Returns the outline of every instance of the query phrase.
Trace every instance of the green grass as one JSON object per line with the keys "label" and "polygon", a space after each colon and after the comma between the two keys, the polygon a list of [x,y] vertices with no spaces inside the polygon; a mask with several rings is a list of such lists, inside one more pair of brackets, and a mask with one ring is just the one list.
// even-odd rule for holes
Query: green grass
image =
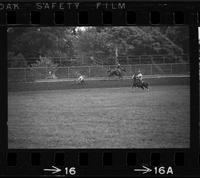
{"label": "green grass", "polygon": [[8,142],[9,148],[189,148],[190,125],[189,96],[189,86],[153,86],[149,92],[138,89],[133,91],[129,88],[113,88],[81,89],[23,92],[13,92],[8,94]]}

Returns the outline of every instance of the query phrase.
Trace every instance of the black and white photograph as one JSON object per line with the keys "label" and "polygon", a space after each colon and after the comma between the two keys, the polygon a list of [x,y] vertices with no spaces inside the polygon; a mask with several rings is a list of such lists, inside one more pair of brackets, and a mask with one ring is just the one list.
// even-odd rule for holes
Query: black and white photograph
{"label": "black and white photograph", "polygon": [[[198,27],[198,33],[199,47],[199,87],[200,85],[200,27]],[[200,119],[199,121],[199,140],[200,138]],[[199,89],[199,98],[200,96],[200,87]],[[199,148],[200,146],[200,139],[199,141]],[[199,100],[200,102],[200,97]],[[199,111],[200,113],[200,108]]]}
{"label": "black and white photograph", "polygon": [[190,73],[189,28],[185,26],[106,26],[92,26],[74,27],[7,27],[8,105],[8,149],[15,149],[111,149],[116,148],[123,149],[162,148],[190,148]]}

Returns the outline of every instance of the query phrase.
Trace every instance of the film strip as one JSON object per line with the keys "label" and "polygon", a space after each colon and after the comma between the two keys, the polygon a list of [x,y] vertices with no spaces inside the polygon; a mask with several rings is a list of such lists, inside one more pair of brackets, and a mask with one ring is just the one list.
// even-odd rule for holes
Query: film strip
{"label": "film strip", "polygon": [[[149,3],[145,4],[145,3],[139,5],[138,3],[130,2],[122,3],[124,2],[106,2],[88,3],[88,5],[84,5],[81,3],[70,3],[72,2],[66,3],[41,2],[37,3],[13,3],[1,4],[1,24],[4,25],[6,24],[9,25],[15,24],[20,25],[72,25],[116,25],[154,25],[181,25],[185,24],[190,25],[199,25],[199,17],[198,4],[193,2],[193,5],[189,5],[187,2],[179,4],[171,3]],[[144,7],[145,11],[141,12]],[[192,8],[184,8],[189,6]]]}
{"label": "film strip", "polygon": [[[199,54],[198,27],[200,24],[200,4],[197,2],[166,2],[102,1],[87,2],[77,1],[65,1],[55,2],[51,1],[25,2],[13,2],[0,2],[0,47],[1,63],[0,68],[1,94],[0,145],[0,176],[13,176],[32,175],[48,176],[52,175],[63,176],[85,176],[100,177],[108,176],[117,177],[122,176],[126,177],[135,176],[185,176],[196,177],[200,176],[200,166],[199,91]],[[78,123],[76,132],[72,131],[74,135],[74,139],[88,133],[92,134],[99,129],[101,133],[98,137],[93,138],[94,147],[90,146],[83,148],[78,142],[74,141],[73,149],[67,146],[57,147],[59,138],[51,138],[55,146],[52,150],[50,142],[46,142],[45,138],[49,139],[50,132],[55,132],[57,135],[61,129],[66,130],[62,126],[62,121],[58,128],[51,126],[57,124],[58,120],[56,122],[49,125],[50,130],[46,134],[41,141],[43,145],[46,144],[45,148],[38,148],[36,143],[32,140],[31,130],[22,116],[18,118],[16,114],[18,109],[22,112],[27,108],[17,107],[28,99],[26,98],[22,101],[15,102],[12,97],[16,97],[17,95],[30,97],[32,89],[36,94],[40,93],[40,98],[51,97],[59,98],[66,97],[66,94],[62,92],[56,96],[44,95],[44,91],[49,90],[57,91],[64,90],[72,90],[76,88],[79,91],[80,86],[72,83],[73,79],[56,84],[52,82],[43,82],[28,81],[26,72],[26,81],[23,80],[19,81],[13,80],[22,74],[12,71],[21,70],[27,70],[28,66],[9,67],[9,40],[15,36],[9,36],[9,30],[22,28],[25,32],[29,28],[34,28],[39,31],[48,27],[52,29],[73,27],[86,29],[92,27],[103,27],[107,28],[116,27],[150,27],[154,28],[161,27],[176,27],[185,28],[188,33],[189,73],[189,77],[179,76],[180,72],[174,74],[178,76],[173,78],[171,74],[167,79],[157,74],[153,75],[153,79],[148,79],[149,83],[156,86],[161,83],[173,83],[173,85],[188,85],[189,101],[183,104],[175,105],[177,108],[188,104],[189,112],[189,119],[186,121],[182,119],[169,123],[163,120],[160,124],[168,124],[168,127],[175,125],[174,130],[179,129],[179,125],[186,122],[187,126],[182,127],[188,131],[184,138],[188,138],[187,146],[176,145],[172,135],[171,141],[173,146],[162,145],[157,147],[153,144],[149,146],[133,146],[134,141],[145,143],[145,139],[140,139],[134,135],[134,139],[129,138],[128,146],[115,146],[117,141],[123,145],[123,141],[128,138],[122,133],[129,133],[123,130],[117,137],[113,134],[116,140],[112,143],[112,134],[108,137],[110,147],[97,142],[99,141],[99,137],[103,137],[103,132],[107,132],[105,125],[105,121],[102,115],[97,119],[102,118],[102,122],[98,121],[91,127],[87,128],[77,136],[76,135],[82,127]],[[89,88],[101,88],[95,92],[101,92],[101,89],[110,88],[110,83],[116,88],[129,86],[130,79],[116,80],[94,79],[90,77],[92,69],[88,68],[89,74],[84,74],[90,79],[86,80],[86,90]],[[147,123],[140,123],[137,127],[141,128],[140,133],[141,135],[145,134],[145,128],[152,127],[158,128],[157,123],[151,120],[155,124],[152,126],[143,126]],[[39,127],[50,121],[39,122],[32,120],[34,126],[39,133],[40,131]],[[72,66],[67,66],[68,71],[67,78],[71,75],[75,75],[73,69],[74,65],[70,64]],[[26,118],[32,117],[38,112],[45,108],[32,112],[26,111]],[[24,129],[24,127],[28,127],[30,132],[20,138],[17,138]],[[106,124],[113,132],[119,128],[112,126],[112,122]],[[128,127],[124,129],[130,129],[125,123],[121,123],[121,120],[117,120],[119,123],[118,127]],[[153,137],[146,140],[153,142],[154,138],[161,136],[156,131]],[[178,63],[169,64],[179,71]],[[148,34],[147,30],[153,30],[144,28],[141,36]],[[169,40],[164,35],[156,33],[163,40]],[[73,125],[67,127],[76,129],[76,122],[70,121]],[[39,69],[34,75],[40,75],[41,79],[43,74]],[[148,70],[142,67],[142,63],[140,63],[140,67],[145,74]],[[116,47],[114,53],[117,60],[118,58],[118,52]],[[36,108],[37,103],[33,105],[27,102],[26,104]],[[173,117],[168,111],[169,116],[165,118],[169,120]],[[28,140],[27,147],[23,145],[24,140]],[[143,95],[139,90],[138,94],[142,99]],[[127,123],[125,111],[123,120]],[[188,93],[182,95],[180,90],[181,99]],[[166,136],[171,131],[165,130]],[[76,107],[76,105],[66,105],[69,107]],[[49,99],[48,106],[53,101]],[[177,110],[177,115],[183,116]],[[109,117],[119,117],[113,114]],[[76,103],[81,102],[77,97]],[[127,72],[128,65],[124,65]],[[17,144],[14,146],[8,146],[14,143]],[[143,106],[144,111],[148,106]],[[93,113],[95,118],[98,113]],[[92,120],[87,122],[92,125]],[[122,94],[124,90],[119,89]],[[88,98],[93,96],[87,94]],[[180,135],[177,140],[182,139]],[[65,100],[61,105],[66,104]],[[142,103],[138,99],[137,103]],[[145,117],[155,117],[153,115]],[[44,117],[40,115],[40,120]],[[160,141],[164,140],[164,135]],[[65,141],[63,144],[69,145]],[[172,46],[175,44],[169,42]],[[53,111],[57,112],[58,108]],[[112,94],[110,92],[107,97]],[[159,106],[156,110],[160,110]],[[152,34],[152,39],[155,38]],[[65,67],[60,66],[61,69]],[[67,135],[65,135],[68,142]],[[11,112],[14,107],[16,108]],[[84,122],[79,120],[80,123]],[[162,129],[166,128],[161,126]]]}

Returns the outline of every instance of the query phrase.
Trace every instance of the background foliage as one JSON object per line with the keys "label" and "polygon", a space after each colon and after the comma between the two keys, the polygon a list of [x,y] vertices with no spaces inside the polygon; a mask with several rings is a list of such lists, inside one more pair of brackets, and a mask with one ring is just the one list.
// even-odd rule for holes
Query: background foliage
{"label": "background foliage", "polygon": [[[189,37],[188,32],[188,28],[184,27],[130,27],[125,27],[45,27],[39,28],[35,27],[17,28],[8,28],[8,57],[12,62],[13,67],[19,66],[23,67],[28,65],[31,66],[43,57],[63,57],[67,59],[73,58],[80,61],[83,57],[88,59],[88,64],[91,60],[107,62],[115,57],[116,49],[118,49],[118,54],[121,55],[180,55],[188,52],[188,43]],[[65,65],[70,65],[70,63],[65,63]]]}

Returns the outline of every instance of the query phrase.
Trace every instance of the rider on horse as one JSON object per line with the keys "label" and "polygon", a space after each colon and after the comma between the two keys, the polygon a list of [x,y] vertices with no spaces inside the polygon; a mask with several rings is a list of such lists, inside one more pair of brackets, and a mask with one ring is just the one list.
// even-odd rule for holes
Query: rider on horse
{"label": "rider on horse", "polygon": [[134,87],[138,87],[143,89],[146,88],[149,92],[149,84],[148,83],[143,81],[143,76],[140,70],[137,70],[139,71],[135,74],[133,74],[132,79],[133,79],[132,88]]}
{"label": "rider on horse", "polygon": [[140,70],[141,69],[139,69],[136,75],[136,79],[138,79],[142,84],[143,82],[143,76]]}
{"label": "rider on horse", "polygon": [[134,83],[139,83],[137,82],[142,83],[143,83],[143,76],[140,70],[138,70],[138,72],[133,74],[132,78],[134,81]]}

